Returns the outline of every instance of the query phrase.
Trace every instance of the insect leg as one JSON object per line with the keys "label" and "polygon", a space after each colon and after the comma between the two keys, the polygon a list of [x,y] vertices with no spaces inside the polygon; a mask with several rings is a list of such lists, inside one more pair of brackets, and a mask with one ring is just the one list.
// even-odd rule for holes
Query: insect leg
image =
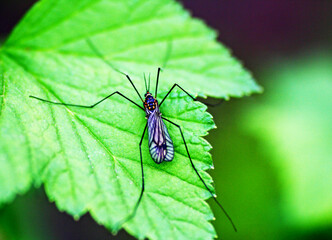
{"label": "insect leg", "polygon": [[[172,87],[168,92],[164,98],[162,100],[159,105],[160,107],[164,101],[175,87],[177,86],[178,87],[184,92],[191,98],[195,101],[197,101],[197,99],[196,99],[185,90],[179,85],[175,83]],[[204,103],[205,105],[210,106],[216,106],[220,104],[225,100],[223,99],[221,99],[220,102],[216,103],[217,104]]]}
{"label": "insect leg", "polygon": [[[166,66],[170,57],[172,50],[172,41],[168,41],[167,43],[167,47],[166,52],[162,66],[162,69],[165,69]],[[155,92],[155,98],[157,98],[157,94],[158,86],[159,76],[161,68],[159,67],[158,69],[157,76]]]}
{"label": "insect leg", "polygon": [[93,52],[107,65],[117,72],[121,74],[126,76],[126,74],[115,67],[110,62],[106,60],[105,59],[103,55],[97,48],[90,39],[86,39],[86,41]]}
{"label": "insect leg", "polygon": [[160,70],[161,70],[159,66],[157,74],[156,86],[155,91],[155,98],[157,98],[158,83],[159,79]]}
{"label": "insect leg", "polygon": [[195,101],[197,100],[192,96],[185,90],[180,86],[179,85],[175,83],[172,87],[168,92],[166,95],[159,104],[160,107],[164,101],[169,95],[176,86],[178,87],[190,97]]}
{"label": "insect leg", "polygon": [[[218,102],[214,103],[209,103],[201,101],[206,105],[211,107],[215,107],[219,105],[225,101],[225,99],[220,99]],[[197,102],[197,99],[196,100]]]}
{"label": "insect leg", "polygon": [[212,191],[209,189],[207,185],[202,178],[196,168],[190,156],[188,148],[182,131],[180,126],[177,124],[163,117],[161,118],[176,126],[179,130],[181,134],[186,150],[188,157],[193,168],[195,172],[201,181],[204,185],[205,187],[209,192],[214,200],[224,213],[232,225],[235,231],[236,233],[237,231],[237,230],[234,223],[233,222],[231,218],[221,204],[216,198]]}
{"label": "insect leg", "polygon": [[142,102],[144,102],[142,98],[132,81],[128,75],[123,72],[119,70],[115,67],[110,62],[106,60],[102,54],[92,42],[90,39],[86,39],[86,43],[87,42],[89,46],[92,50],[104,63],[117,72],[127,77],[127,78],[130,82],[134,89],[138,95]]}
{"label": "insect leg", "polygon": [[92,108],[101,103],[112,96],[116,94],[120,95],[121,96],[143,110],[145,109],[139,105],[121,93],[117,91],[105,97],[99,101],[91,105],[87,105],[71,104],[67,103],[55,102],[44,99],[34,96],[31,95],[28,97],[32,98],[45,102],[58,105],[72,106],[74,107],[91,108]]}
{"label": "insect leg", "polygon": [[134,217],[136,213],[140,203],[143,196],[144,191],[145,187],[144,180],[144,172],[143,167],[142,152],[141,147],[144,137],[148,124],[148,122],[145,126],[141,139],[139,145],[140,153],[141,169],[142,179],[142,183],[141,192],[138,201],[137,201],[133,210],[131,214],[123,220],[118,223],[115,228],[116,228],[117,231],[119,227],[120,227],[126,222],[133,218]]}
{"label": "insect leg", "polygon": [[172,48],[173,44],[172,39],[167,42],[167,47],[166,52],[162,66],[162,69],[165,69],[170,57],[172,52]]}

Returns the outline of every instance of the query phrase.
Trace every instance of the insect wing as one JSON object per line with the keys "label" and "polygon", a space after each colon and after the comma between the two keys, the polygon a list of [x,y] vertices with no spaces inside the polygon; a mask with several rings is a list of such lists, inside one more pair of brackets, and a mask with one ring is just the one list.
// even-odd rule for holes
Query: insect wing
{"label": "insect wing", "polygon": [[174,150],[173,143],[170,137],[166,126],[164,122],[163,122],[159,112],[157,108],[149,117],[148,120],[149,145],[149,148],[152,159],[157,163],[160,163],[164,161],[172,161],[174,157]]}

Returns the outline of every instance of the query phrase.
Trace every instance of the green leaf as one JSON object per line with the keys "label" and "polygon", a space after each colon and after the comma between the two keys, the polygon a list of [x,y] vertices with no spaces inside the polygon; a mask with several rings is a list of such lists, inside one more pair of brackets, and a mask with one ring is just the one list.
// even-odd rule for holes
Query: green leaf
{"label": "green leaf", "polygon": [[[192,18],[178,3],[169,0],[85,1],[58,1],[44,0],[36,4],[15,29],[0,51],[1,106],[0,125],[0,201],[5,202],[14,198],[15,194],[26,192],[33,183],[36,187],[44,184],[48,197],[55,202],[59,209],[67,212],[78,218],[88,212],[101,224],[112,230],[119,221],[130,214],[140,193],[141,181],[139,150],[138,145],[146,122],[145,113],[121,97],[116,96],[93,109],[53,106],[27,97],[33,95],[60,102],[91,104],[117,90],[139,103],[138,97],[125,77],[107,66],[90,48],[85,39],[90,39],[113,65],[131,76],[140,93],[144,94],[143,72],[151,73],[151,79],[155,80],[157,68],[166,64],[165,70],[161,73],[158,100],[162,98],[173,84],[177,83],[194,95],[220,97],[237,97],[260,91],[248,72],[229,54],[228,50],[215,41],[216,35],[200,21]],[[146,135],[143,142],[143,155],[146,189],[142,202],[134,219],[123,226],[127,231],[138,238],[164,239],[212,239],[216,234],[209,221],[214,217],[204,199],[211,197],[191,167],[178,129],[166,123],[175,146],[175,157],[172,163],[155,164],[149,155]],[[195,165],[211,189],[212,179],[203,171],[212,167],[212,159],[208,152],[211,147],[203,138],[214,125],[211,115],[207,113],[204,105],[193,101],[180,91],[174,91],[161,107],[163,115],[181,126]]]}
{"label": "green leaf", "polygon": [[262,145],[272,156],[279,172],[282,185],[283,214],[289,223],[297,227],[322,227],[332,224],[332,193],[331,189],[332,175],[331,149],[332,129],[332,63],[330,54],[310,54],[286,61],[282,64],[276,64],[263,76],[271,81],[266,87],[268,93],[263,98],[260,105],[255,104],[244,117],[245,127],[261,139]]}

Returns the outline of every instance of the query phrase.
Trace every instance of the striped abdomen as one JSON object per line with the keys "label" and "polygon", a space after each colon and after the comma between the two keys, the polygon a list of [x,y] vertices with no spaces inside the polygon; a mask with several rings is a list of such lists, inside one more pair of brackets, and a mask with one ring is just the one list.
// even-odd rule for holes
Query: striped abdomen
{"label": "striped abdomen", "polygon": [[158,107],[148,115],[148,124],[149,144],[149,148],[152,159],[157,163],[160,163],[164,161],[172,161],[174,157],[174,149],[173,144],[166,127],[161,117]]}

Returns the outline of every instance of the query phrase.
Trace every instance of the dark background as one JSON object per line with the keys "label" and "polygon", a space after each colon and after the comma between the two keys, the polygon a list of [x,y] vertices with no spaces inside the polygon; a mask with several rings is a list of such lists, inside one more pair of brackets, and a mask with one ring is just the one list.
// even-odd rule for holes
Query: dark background
{"label": "dark background", "polygon": [[[193,16],[200,18],[205,20],[207,24],[219,32],[219,40],[229,47],[233,51],[235,56],[242,60],[245,64],[251,70],[267,58],[272,58],[279,55],[291,55],[313,46],[330,46],[332,38],[332,1],[326,0],[244,0],[240,1],[222,0],[182,0],[183,5],[192,12]],[[0,7],[0,36],[7,36],[18,22],[21,18],[36,1],[32,0],[2,0]]]}
{"label": "dark background", "polygon": [[[259,83],[263,86],[267,83],[268,79],[262,79],[260,73],[266,62],[281,58],[291,58],[308,49],[318,49],[331,50],[332,34],[332,1],[311,0],[249,0],[240,1],[222,0],[182,0],[183,5],[192,12],[193,16],[204,19],[207,24],[219,32],[219,40],[232,50],[233,54],[242,61],[246,68],[251,71]],[[87,215],[76,221],[70,216],[57,210],[54,204],[48,202],[43,190],[33,190],[26,195],[17,198],[13,203],[0,209],[0,214],[4,220],[0,224],[5,224],[12,220],[17,221],[16,231],[23,231],[22,236],[26,237],[30,235],[32,240],[35,234],[40,235],[38,239],[44,239],[47,233],[53,233],[45,239],[110,239],[109,231],[98,225]],[[7,36],[35,1],[31,0],[1,0],[0,7],[0,42]],[[212,131],[207,138],[216,149],[212,151],[216,169],[222,168],[224,175],[216,180],[217,189],[231,204],[232,192],[227,188],[223,192],[222,184],[228,184],[227,176],[233,173],[227,172],[230,163],[226,164],[222,156],[214,156],[218,153],[228,154],[219,149],[228,148],[227,142],[218,142],[214,139],[226,139],[232,134],[231,129],[220,129]],[[208,110],[214,115],[217,126],[230,122],[236,117],[236,110],[244,99],[234,99],[232,105],[223,106]],[[323,229],[323,231],[306,231],[292,238],[297,239],[328,239],[332,231]],[[218,235],[222,236],[223,231],[229,231],[230,226],[224,218],[225,225],[217,228]],[[122,230],[115,238],[120,239],[132,239]],[[210,202],[215,212],[219,211],[211,200]],[[221,174],[220,171],[212,171],[211,175]],[[278,185],[273,176],[271,176],[273,184]],[[217,217],[226,218],[218,212]],[[249,139],[253,147],[257,147],[253,142]],[[242,206],[236,206],[232,208],[239,208]]]}

